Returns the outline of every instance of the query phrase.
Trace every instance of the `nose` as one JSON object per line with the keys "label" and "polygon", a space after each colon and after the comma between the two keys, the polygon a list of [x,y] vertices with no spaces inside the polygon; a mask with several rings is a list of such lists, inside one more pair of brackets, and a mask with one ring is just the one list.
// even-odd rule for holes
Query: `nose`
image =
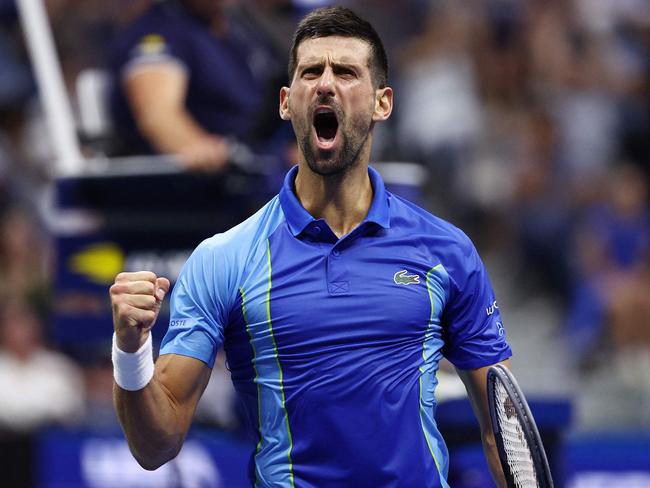
{"label": "nose", "polygon": [[318,81],[317,88],[317,93],[319,97],[326,96],[334,96],[334,77],[331,68],[327,67],[328,68],[324,69]]}

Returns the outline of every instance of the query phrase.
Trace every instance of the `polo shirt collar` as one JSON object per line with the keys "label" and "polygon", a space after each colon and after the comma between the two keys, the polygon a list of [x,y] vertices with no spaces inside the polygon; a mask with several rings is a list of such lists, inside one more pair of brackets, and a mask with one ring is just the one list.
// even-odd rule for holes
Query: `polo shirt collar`
{"label": "polo shirt collar", "polygon": [[[279,194],[280,204],[291,231],[295,237],[303,232],[308,225],[316,219],[301,205],[294,191],[294,183],[298,170],[298,166],[293,166],[285,176],[284,183]],[[368,168],[369,175],[373,189],[373,197],[369,211],[363,222],[373,222],[384,228],[390,228],[390,218],[388,198],[384,183],[378,172],[371,167]]]}

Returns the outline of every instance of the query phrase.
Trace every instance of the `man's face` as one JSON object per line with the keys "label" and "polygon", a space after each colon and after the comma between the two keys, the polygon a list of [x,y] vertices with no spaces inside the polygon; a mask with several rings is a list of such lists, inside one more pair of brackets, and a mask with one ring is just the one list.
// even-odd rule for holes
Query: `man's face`
{"label": "man's face", "polygon": [[284,87],[280,94],[280,113],[283,119],[292,121],[298,144],[306,162],[312,171],[323,176],[343,173],[358,163],[360,155],[367,155],[369,136],[373,122],[387,118],[392,107],[392,91],[388,88],[375,90],[368,64],[370,45],[359,39],[335,36],[303,40],[297,51],[297,65],[290,88]]}

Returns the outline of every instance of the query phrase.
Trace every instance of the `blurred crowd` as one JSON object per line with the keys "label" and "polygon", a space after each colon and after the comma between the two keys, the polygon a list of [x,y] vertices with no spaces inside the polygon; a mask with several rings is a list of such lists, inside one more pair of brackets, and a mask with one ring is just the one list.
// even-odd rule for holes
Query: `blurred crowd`
{"label": "blurred crowd", "polygon": [[[419,203],[466,230],[484,256],[502,256],[517,298],[545,296],[563,312],[553,331],[571,350],[570,366],[585,385],[609,385],[614,404],[579,421],[586,428],[597,427],[606,415],[616,425],[650,427],[650,223],[648,183],[650,175],[650,3],[644,0],[353,0],[339,2],[358,11],[375,25],[387,46],[396,105],[392,119],[377,128],[374,160],[418,163],[429,175]],[[296,159],[289,129],[276,118],[277,88],[286,81],[285,68],[292,29],[302,14],[326,1],[256,0],[189,0],[182,5],[218,11],[199,18],[231,53],[220,53],[234,65],[248,60],[234,86],[229,68],[204,74],[205,59],[191,61],[197,42],[180,39],[183,51],[156,38],[121,47],[124,59],[115,65],[116,47],[142,16],[161,5],[150,0],[45,0],[70,98],[77,101],[77,80],[86,70],[99,68],[111,73],[122,104],[132,103],[128,121],[105,125],[114,130],[84,138],[83,154],[170,153],[183,155],[186,171],[224,171],[231,153],[223,144],[235,138],[259,153],[273,154],[280,174]],[[0,304],[0,432],[5,438],[55,422],[114,423],[110,402],[111,369],[105,359],[82,365],[49,336],[54,237],[43,219],[55,173],[52,152],[14,1],[0,0]],[[146,114],[146,88],[129,85],[130,74],[140,81],[165,74],[164,65],[173,76],[168,113]],[[225,428],[236,428],[237,418],[216,397],[232,398],[232,391],[217,381],[202,418]],[[204,75],[214,77],[220,87],[217,100],[209,93],[217,118],[194,112],[189,102]],[[127,124],[149,143],[139,146],[118,139]],[[179,126],[187,122],[187,137],[171,141]],[[248,56],[233,57],[240,45],[244,45]]]}

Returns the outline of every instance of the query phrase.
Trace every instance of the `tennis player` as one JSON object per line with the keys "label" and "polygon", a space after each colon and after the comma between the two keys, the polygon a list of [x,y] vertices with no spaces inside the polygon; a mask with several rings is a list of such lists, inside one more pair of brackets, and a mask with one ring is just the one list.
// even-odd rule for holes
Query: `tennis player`
{"label": "tennis player", "polygon": [[379,175],[368,165],[374,125],[389,118],[393,107],[393,91],[387,84],[387,61],[381,41],[371,25],[343,7],[315,10],[299,24],[294,38],[289,69],[290,86],[280,88],[280,116],[293,124],[301,154],[299,164],[289,171],[279,194],[247,221],[200,244],[184,266],[172,294],[170,324],[154,367],[150,334],[170,281],[146,271],[120,274],[111,289],[115,331],[113,352],[116,409],[133,454],[144,468],[155,469],[178,454],[215,360],[215,353],[222,345],[255,442],[250,471],[251,484],[260,487],[447,487],[448,453],[434,420],[436,375],[440,358],[447,357],[457,368],[466,385],[480,423],[486,454],[497,484],[505,487],[490,429],[485,389],[487,367],[510,357],[496,300],[484,267],[471,241],[457,228],[387,191]]}

